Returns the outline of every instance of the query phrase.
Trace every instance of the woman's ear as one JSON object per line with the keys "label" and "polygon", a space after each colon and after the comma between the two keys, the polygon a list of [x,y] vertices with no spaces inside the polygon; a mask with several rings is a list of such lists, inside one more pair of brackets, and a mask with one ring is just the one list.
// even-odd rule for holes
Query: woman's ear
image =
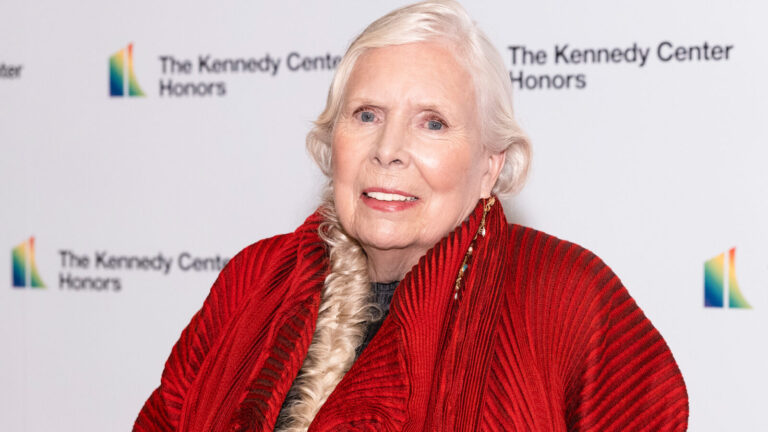
{"label": "woman's ear", "polygon": [[481,198],[489,198],[495,185],[505,161],[506,152],[490,152],[487,156],[487,170],[484,175],[481,184]]}

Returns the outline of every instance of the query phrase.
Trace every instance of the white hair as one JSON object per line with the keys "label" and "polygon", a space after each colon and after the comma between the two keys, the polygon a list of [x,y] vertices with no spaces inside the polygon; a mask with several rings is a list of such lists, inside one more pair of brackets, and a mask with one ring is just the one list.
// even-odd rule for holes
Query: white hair
{"label": "white hair", "polygon": [[363,341],[367,324],[380,316],[380,311],[372,301],[366,256],[360,244],[345,232],[336,215],[333,195],[331,150],[333,129],[340,112],[347,81],[359,57],[369,49],[426,41],[445,42],[453,47],[457,59],[469,72],[473,80],[483,134],[481,139],[488,150],[495,153],[505,153],[505,162],[493,190],[498,196],[518,192],[526,179],[531,154],[530,143],[514,118],[512,102],[512,84],[500,54],[459,3],[453,0],[428,0],[395,10],[373,22],[353,41],[339,64],[330,87],[325,107],[307,137],[307,148],[329,181],[323,199],[323,211],[326,221],[320,228],[320,234],[329,246],[330,272],[325,281],[316,328],[307,357],[289,393],[289,402],[277,421],[277,431],[305,431],[320,408],[355,360],[355,350]]}

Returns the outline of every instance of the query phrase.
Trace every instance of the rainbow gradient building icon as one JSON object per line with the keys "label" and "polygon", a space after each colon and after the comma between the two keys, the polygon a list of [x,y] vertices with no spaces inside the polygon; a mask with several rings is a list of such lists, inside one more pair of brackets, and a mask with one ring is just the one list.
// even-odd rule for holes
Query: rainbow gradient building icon
{"label": "rainbow gradient building icon", "polygon": [[116,97],[129,96],[133,97],[140,96],[145,96],[139,85],[134,72],[133,65],[133,44],[131,43],[124,48],[120,50],[109,58],[109,89],[111,97]]}
{"label": "rainbow gradient building icon", "polygon": [[[726,260],[726,253],[722,253],[705,262],[704,267],[704,307],[721,308],[726,307],[730,308],[751,309],[751,307],[744,297],[741,291],[736,277],[735,260],[736,248],[731,248],[727,254],[727,263]],[[729,300],[725,306],[725,298]]]}
{"label": "rainbow gradient building icon", "polygon": [[12,259],[12,277],[13,287],[18,288],[30,287],[33,288],[46,288],[38,272],[35,261],[34,240],[34,236],[30,238],[13,248],[11,253]]}

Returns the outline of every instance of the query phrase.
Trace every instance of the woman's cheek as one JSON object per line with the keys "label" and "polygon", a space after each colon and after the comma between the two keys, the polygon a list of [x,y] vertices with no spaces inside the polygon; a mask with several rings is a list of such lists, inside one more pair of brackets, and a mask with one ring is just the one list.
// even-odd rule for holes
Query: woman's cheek
{"label": "woman's cheek", "polygon": [[333,160],[333,175],[334,183],[347,182],[354,178],[354,172],[360,166],[360,162],[357,158],[352,144],[353,140],[347,134],[339,133],[334,137]]}
{"label": "woman's cheek", "polygon": [[426,148],[419,152],[415,157],[421,167],[422,175],[434,191],[448,191],[454,189],[467,179],[467,177],[470,173],[471,156],[464,151],[455,149],[455,146],[445,145],[441,145],[430,148]]}

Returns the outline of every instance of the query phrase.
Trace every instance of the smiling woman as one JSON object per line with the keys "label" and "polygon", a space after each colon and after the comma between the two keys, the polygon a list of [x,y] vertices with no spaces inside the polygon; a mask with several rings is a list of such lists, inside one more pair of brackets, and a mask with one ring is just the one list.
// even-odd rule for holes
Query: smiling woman
{"label": "smiling woman", "polygon": [[135,430],[225,431],[230,430],[333,431],[342,430],[401,430],[424,431],[525,430],[685,430],[688,416],[687,393],[679,370],[663,338],[643,314],[617,278],[599,258],[579,246],[507,221],[496,195],[519,191],[527,171],[531,145],[513,118],[511,83],[499,54],[458,3],[448,0],[435,0],[401,8],[375,21],[353,42],[339,64],[325,107],[307,138],[308,148],[329,180],[320,209],[293,233],[262,240],[246,248],[226,265],[201,310],[183,332],[167,363],[160,386],[149,398],[136,421]]}
{"label": "smiling woman", "polygon": [[333,184],[335,207],[344,230],[359,242],[367,255],[370,279],[382,282],[400,280],[425,252],[465,219],[480,199],[489,197],[504,161],[504,153],[489,152],[481,141],[481,127],[471,77],[455,58],[448,43],[418,42],[381,48],[367,52],[359,58],[347,84],[343,107],[333,130]]}

